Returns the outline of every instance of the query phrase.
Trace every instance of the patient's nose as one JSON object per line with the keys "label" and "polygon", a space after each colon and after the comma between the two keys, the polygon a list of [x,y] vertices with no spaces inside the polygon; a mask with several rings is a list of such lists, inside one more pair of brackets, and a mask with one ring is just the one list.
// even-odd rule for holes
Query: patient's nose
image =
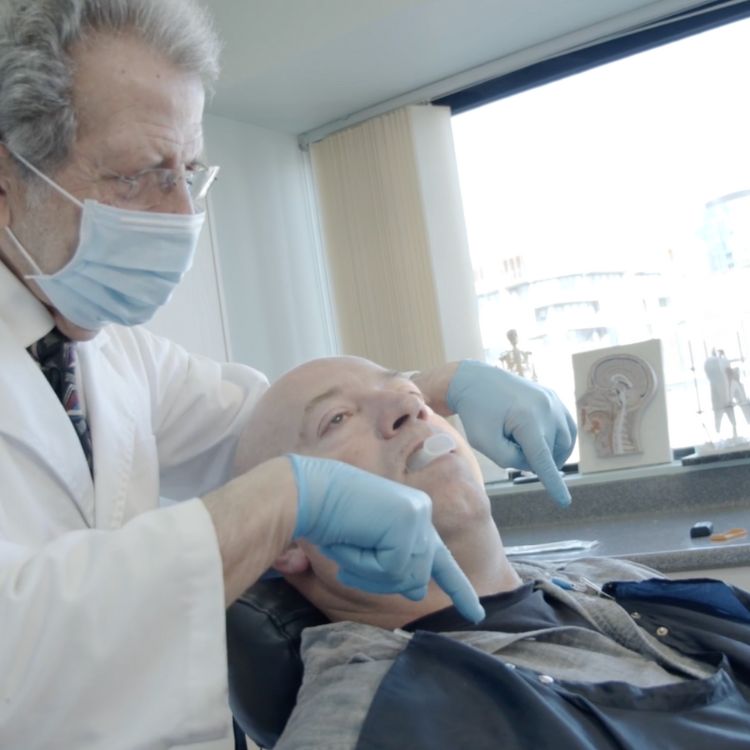
{"label": "patient's nose", "polygon": [[419,397],[413,394],[403,393],[384,392],[379,400],[378,413],[378,429],[382,436],[387,438],[392,437],[402,428],[414,420],[423,420],[427,418],[428,412],[427,407]]}

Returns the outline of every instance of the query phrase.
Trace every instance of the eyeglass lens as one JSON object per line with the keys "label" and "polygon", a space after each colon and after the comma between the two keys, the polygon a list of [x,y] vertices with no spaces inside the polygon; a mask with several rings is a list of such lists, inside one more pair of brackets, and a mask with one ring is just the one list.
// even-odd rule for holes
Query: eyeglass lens
{"label": "eyeglass lens", "polygon": [[204,199],[212,186],[215,182],[219,170],[219,166],[210,166],[189,173],[188,184],[188,189],[192,198],[196,200]]}

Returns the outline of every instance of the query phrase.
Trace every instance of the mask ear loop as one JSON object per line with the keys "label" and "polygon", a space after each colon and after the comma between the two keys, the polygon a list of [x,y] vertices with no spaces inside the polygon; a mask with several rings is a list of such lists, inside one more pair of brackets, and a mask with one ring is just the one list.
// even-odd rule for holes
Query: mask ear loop
{"label": "mask ear loop", "polygon": [[23,274],[24,278],[29,279],[33,279],[45,275],[14,233],[7,225],[4,229],[6,233],[10,238],[17,249],[32,268],[34,272],[31,274]]}
{"label": "mask ear loop", "polygon": [[13,157],[19,161],[37,176],[47,183],[51,187],[74,203],[80,208],[82,209],[84,204],[62,187],[55,182],[49,177],[43,173],[22,156],[13,151],[6,144],[6,147]]}
{"label": "mask ear loop", "polygon": [[[51,187],[74,203],[83,210],[83,203],[43,173],[22,156],[11,149],[8,145],[3,143],[3,144],[10,154]],[[40,276],[45,276],[41,269],[25,248],[9,226],[5,226],[5,231],[12,241],[18,250],[31,266],[34,270],[34,274],[25,274],[24,278],[34,278]]]}

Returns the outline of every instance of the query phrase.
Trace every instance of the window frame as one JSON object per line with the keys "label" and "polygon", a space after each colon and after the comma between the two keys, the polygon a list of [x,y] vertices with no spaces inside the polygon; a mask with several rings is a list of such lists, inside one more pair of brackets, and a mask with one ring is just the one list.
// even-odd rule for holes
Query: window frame
{"label": "window frame", "polygon": [[[750,17],[750,0],[712,0],[648,24],[643,27],[624,32],[602,42],[598,42],[550,58],[431,100],[432,105],[449,107],[452,115],[457,115],[513,95],[676,41]],[[511,470],[507,480],[487,479],[488,488],[514,485],[514,480],[525,481],[520,472]],[[692,452],[692,447],[673,447],[673,466],[678,465],[682,459]],[[657,467],[645,466],[625,470],[631,475],[647,474]],[[564,467],[565,473],[578,476],[578,463],[571,462]],[[740,464],[750,465],[750,459],[741,454],[738,458]],[[600,482],[606,483],[608,479],[606,472],[598,474]],[[731,453],[725,456],[731,460]]]}
{"label": "window frame", "polygon": [[432,100],[433,105],[450,107],[454,116],[491,102],[654,48],[745,18],[750,16],[750,0],[713,0],[635,30],[622,33],[613,38],[556,56]]}

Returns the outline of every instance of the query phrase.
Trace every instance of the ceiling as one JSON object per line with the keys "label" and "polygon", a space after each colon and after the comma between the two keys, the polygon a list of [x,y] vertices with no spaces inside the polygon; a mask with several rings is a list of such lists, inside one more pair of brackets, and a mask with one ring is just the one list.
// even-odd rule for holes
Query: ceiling
{"label": "ceiling", "polygon": [[208,111],[278,131],[300,134],[462,72],[565,35],[638,10],[652,16],[664,13],[665,6],[691,6],[689,0],[472,0],[202,0],[212,11],[225,44],[222,77]]}

